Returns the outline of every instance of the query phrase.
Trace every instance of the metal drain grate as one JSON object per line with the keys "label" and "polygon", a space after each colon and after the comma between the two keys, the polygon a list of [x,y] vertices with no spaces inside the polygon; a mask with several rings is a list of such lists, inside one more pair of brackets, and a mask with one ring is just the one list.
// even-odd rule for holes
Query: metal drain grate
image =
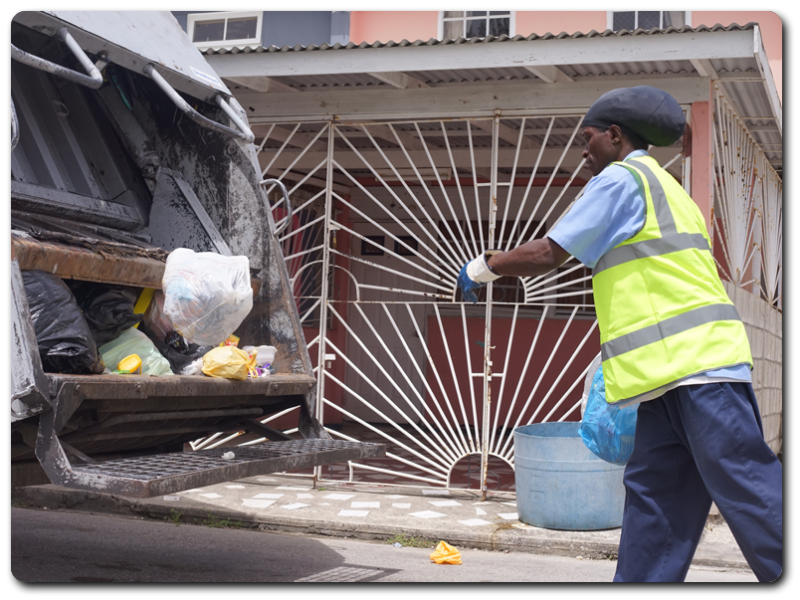
{"label": "metal drain grate", "polygon": [[347,567],[340,567],[333,569],[299,579],[294,582],[356,582],[371,578],[382,573],[380,569],[370,569]]}
{"label": "metal drain grate", "polygon": [[[247,447],[219,448],[195,452],[175,453],[112,460],[101,463],[72,465],[73,476],[72,488],[76,482],[89,489],[138,497],[151,497],[247,477],[385,455],[385,446],[378,444],[371,444],[325,439],[313,439],[266,443]],[[225,459],[222,454],[233,452],[233,458]]]}

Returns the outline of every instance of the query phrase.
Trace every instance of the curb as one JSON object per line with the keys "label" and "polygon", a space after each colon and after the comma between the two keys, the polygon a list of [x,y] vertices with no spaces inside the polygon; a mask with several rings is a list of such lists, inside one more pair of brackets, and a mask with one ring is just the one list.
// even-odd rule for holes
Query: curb
{"label": "curb", "polygon": [[[247,515],[220,506],[213,509],[213,519],[226,519],[240,523],[244,528],[274,533],[356,539],[368,541],[386,541],[398,534],[429,540],[434,544],[440,539],[458,547],[507,552],[516,552],[600,560],[616,560],[618,553],[618,542],[580,539],[580,532],[565,532],[559,537],[531,536],[530,532],[507,525],[500,525],[491,533],[456,532],[434,528],[418,528],[398,525],[386,526],[329,522],[321,523],[317,520],[274,517],[254,519]],[[165,502],[151,499],[146,501],[108,494],[66,489],[50,485],[30,487],[13,488],[11,495],[12,505],[22,508],[46,510],[65,510],[143,518],[161,521],[170,521],[174,507]],[[747,562],[696,555],[692,564],[720,568],[749,569]],[[212,515],[210,510],[187,506],[181,506],[181,522],[190,525],[203,525]]]}

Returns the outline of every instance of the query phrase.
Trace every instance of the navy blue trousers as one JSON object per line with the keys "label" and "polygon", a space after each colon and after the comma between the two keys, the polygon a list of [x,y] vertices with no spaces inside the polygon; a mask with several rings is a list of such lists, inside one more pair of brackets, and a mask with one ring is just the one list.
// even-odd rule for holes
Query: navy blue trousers
{"label": "navy blue trousers", "polygon": [[679,386],[659,398],[639,404],[633,452],[624,472],[626,495],[617,569],[614,582],[684,581],[702,533],[713,500],[728,525],[742,552],[759,581],[774,581],[782,572],[782,466],[764,440],[760,415],[751,383],[725,383]]}

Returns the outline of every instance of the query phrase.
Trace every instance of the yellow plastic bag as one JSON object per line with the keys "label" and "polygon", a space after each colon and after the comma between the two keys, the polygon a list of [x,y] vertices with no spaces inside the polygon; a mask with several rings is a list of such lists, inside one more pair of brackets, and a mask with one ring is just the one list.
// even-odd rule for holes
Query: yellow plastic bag
{"label": "yellow plastic bag", "polygon": [[458,565],[462,564],[460,552],[454,547],[443,541],[440,541],[433,553],[430,555],[430,559],[437,564],[451,564]]}
{"label": "yellow plastic bag", "polygon": [[247,353],[235,346],[223,346],[212,349],[203,356],[203,361],[202,372],[207,375],[213,377],[242,380],[246,380],[249,373],[256,373],[255,368],[255,360],[250,357]]}

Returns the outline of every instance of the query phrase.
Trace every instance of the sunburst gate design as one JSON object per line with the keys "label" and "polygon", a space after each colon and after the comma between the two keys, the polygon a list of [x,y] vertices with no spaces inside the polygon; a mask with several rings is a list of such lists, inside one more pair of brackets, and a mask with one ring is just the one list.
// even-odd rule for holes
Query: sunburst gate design
{"label": "sunburst gate design", "polygon": [[[487,248],[511,249],[529,240],[544,237],[579,196],[589,176],[581,158],[580,113],[380,122],[275,123],[268,126],[258,149],[264,177],[280,179],[287,186],[294,208],[291,225],[279,235],[318,380],[316,414],[333,438],[387,443],[386,458],[348,464],[346,468],[318,468],[314,474],[322,480],[513,490],[513,429],[533,422],[579,420],[583,384],[591,362],[599,354],[599,334],[594,313],[590,271],[573,259],[551,274],[539,277],[499,279],[482,289],[477,306],[462,300],[455,281],[462,266]],[[678,147],[653,152],[680,179],[685,166]],[[279,195],[269,191],[278,228],[288,217]]]}

